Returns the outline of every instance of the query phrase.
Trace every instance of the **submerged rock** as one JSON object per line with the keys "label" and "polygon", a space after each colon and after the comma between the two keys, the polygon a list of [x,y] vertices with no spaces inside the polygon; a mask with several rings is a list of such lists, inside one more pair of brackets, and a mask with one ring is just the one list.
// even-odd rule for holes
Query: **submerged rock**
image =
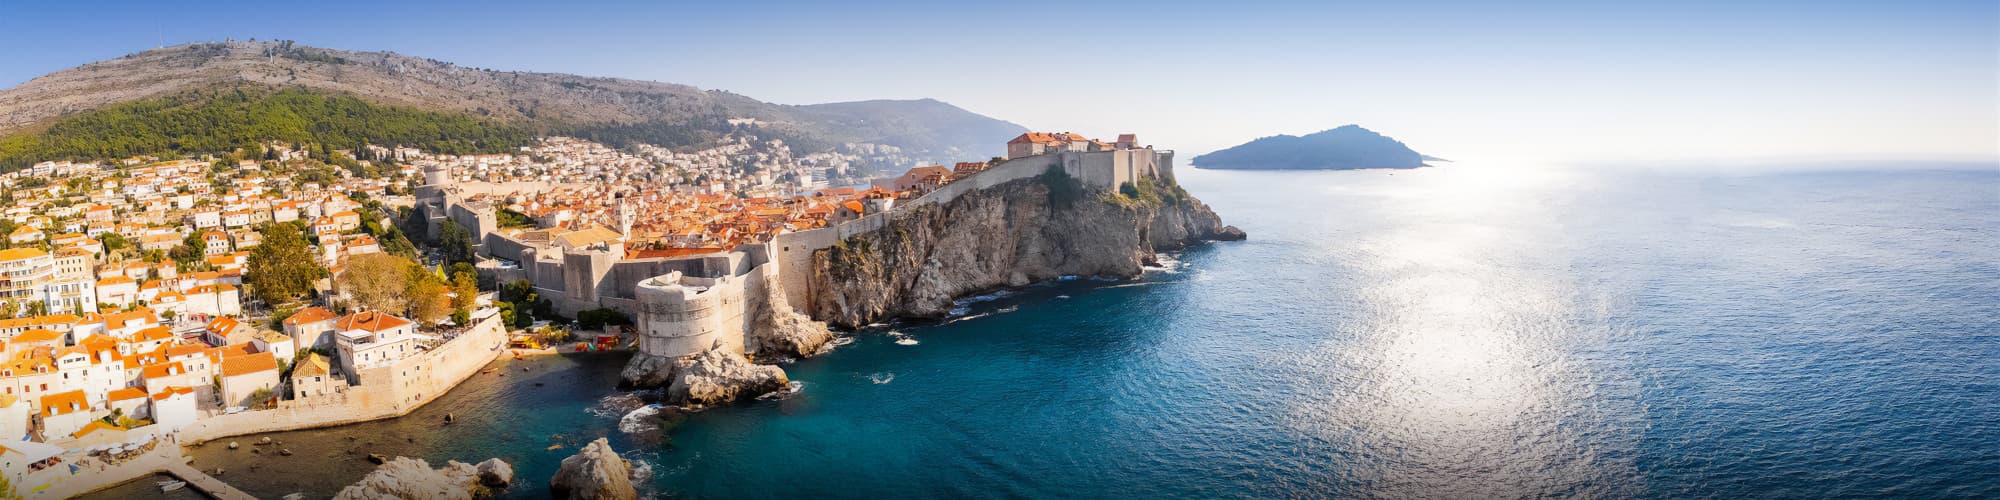
{"label": "submerged rock", "polygon": [[334,498],[338,500],[370,500],[387,498],[408,499],[468,499],[489,497],[495,491],[482,481],[484,474],[482,470],[495,467],[507,470],[511,477],[511,467],[497,459],[492,459],[477,466],[449,460],[444,468],[432,469],[425,460],[402,457],[397,457],[388,461],[357,482],[342,489]]}
{"label": "submerged rock", "polygon": [[631,481],[632,469],[631,464],[616,454],[604,438],[599,438],[582,448],[577,454],[563,460],[558,471],[550,480],[551,497],[567,499],[627,500],[637,498],[637,493]]}

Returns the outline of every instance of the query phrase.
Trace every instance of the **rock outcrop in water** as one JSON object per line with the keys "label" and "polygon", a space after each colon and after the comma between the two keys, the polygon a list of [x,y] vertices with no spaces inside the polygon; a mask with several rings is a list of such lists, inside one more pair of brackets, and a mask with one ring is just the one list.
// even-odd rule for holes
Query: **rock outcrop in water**
{"label": "rock outcrop in water", "polygon": [[[408,499],[466,499],[491,497],[495,491],[483,478],[486,471],[504,469],[511,480],[511,467],[495,458],[477,466],[449,460],[444,468],[432,469],[425,460],[402,457],[397,457],[386,462],[357,482],[342,489],[334,498],[338,500],[373,500],[389,498]],[[504,481],[498,487],[505,487]]]}
{"label": "rock outcrop in water", "polygon": [[947,203],[900,208],[884,229],[851,237],[813,255],[813,316],[839,326],[855,327],[894,317],[944,317],[956,297],[1070,275],[1117,277],[1136,277],[1159,251],[1179,249],[1202,241],[1244,239],[1244,232],[1223,224],[1214,212],[1173,183],[1151,179],[1117,192],[1093,190],[1057,171],[1037,177],[1012,181],[958,197]]}
{"label": "rock outcrop in water", "polygon": [[711,349],[700,354],[674,360],[675,376],[667,391],[668,402],[678,404],[700,404],[705,405],[731,402],[741,398],[752,397],[784,388],[790,383],[782,369],[775,366],[753,364],[743,356],[725,349]]}
{"label": "rock outcrop in water", "polygon": [[648,354],[643,352],[637,352],[628,361],[621,373],[621,379],[627,385],[639,388],[647,388],[664,386],[671,382],[674,374],[673,364],[676,358]]}
{"label": "rock outcrop in water", "polygon": [[784,388],[790,383],[783,370],[776,366],[755,364],[741,354],[721,346],[694,355],[678,358],[670,358],[638,353],[628,363],[622,374],[627,383],[637,387],[667,387],[667,403],[682,405],[710,405],[731,402],[742,398],[753,397]]}
{"label": "rock outcrop in water", "polygon": [[577,454],[563,460],[558,471],[550,480],[550,493],[553,498],[580,500],[629,500],[637,497],[637,492],[631,481],[632,465],[614,452],[605,438],[599,438],[582,448]]}

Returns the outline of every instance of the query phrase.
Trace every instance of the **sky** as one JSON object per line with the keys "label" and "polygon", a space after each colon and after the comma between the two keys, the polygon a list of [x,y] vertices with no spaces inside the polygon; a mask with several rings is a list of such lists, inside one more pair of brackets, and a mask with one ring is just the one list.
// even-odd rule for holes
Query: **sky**
{"label": "sky", "polygon": [[1396,138],[1422,152],[1451,159],[1555,162],[1761,160],[2000,160],[2000,1],[1812,2],[1257,2],[1225,2],[511,2],[36,2],[0,8],[0,87],[12,87],[42,74],[159,46],[228,39],[287,39],[328,48],[393,51],[483,68],[558,72],[683,83],[788,104],[929,97],[1035,129],[1108,137],[1128,131],[1157,146],[1196,154],[1275,134],[1302,134],[1354,123]]}

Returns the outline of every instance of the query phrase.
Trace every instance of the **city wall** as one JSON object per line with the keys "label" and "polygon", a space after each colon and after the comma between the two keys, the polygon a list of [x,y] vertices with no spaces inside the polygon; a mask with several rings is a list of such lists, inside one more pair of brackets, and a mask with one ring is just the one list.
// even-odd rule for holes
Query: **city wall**
{"label": "city wall", "polygon": [[811,278],[813,253],[850,237],[879,230],[903,207],[930,204],[946,204],[967,193],[983,190],[1009,182],[1038,176],[1057,166],[1069,176],[1097,189],[1115,189],[1122,184],[1147,176],[1172,179],[1172,151],[1156,151],[1149,148],[1090,152],[1060,152],[1012,159],[946,184],[917,198],[900,202],[895,209],[829,227],[777,235],[767,246],[782,271],[778,274],[787,302],[795,309],[809,312],[812,299]]}
{"label": "city wall", "polygon": [[432,350],[389,365],[361,371],[361,380],[370,382],[328,395],[280,402],[275,409],[203,417],[178,432],[180,442],[189,444],[241,435],[342,425],[402,416],[434,400],[477,372],[505,351],[506,331],[497,315],[491,315],[456,338]]}

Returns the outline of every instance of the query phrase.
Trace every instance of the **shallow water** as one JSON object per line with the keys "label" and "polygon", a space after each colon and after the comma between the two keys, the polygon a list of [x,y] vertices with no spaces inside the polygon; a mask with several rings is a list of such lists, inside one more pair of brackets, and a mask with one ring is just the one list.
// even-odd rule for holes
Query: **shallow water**
{"label": "shallow water", "polygon": [[[622,357],[542,359],[533,374],[476,380],[405,420],[286,435],[336,464],[305,488],[244,487],[263,497],[303,490],[326,495],[368,470],[344,439],[368,439],[376,452],[474,461],[498,455],[514,463],[526,482],[509,495],[539,498],[560,459],[599,435],[652,469],[648,493],[686,497],[1398,497],[2000,496],[2000,334],[2000,172],[1849,172],[1713,177],[1455,166],[1396,172],[1183,172],[1183,183],[1253,239],[1196,248],[1137,282],[1060,281],[964,304],[967,319],[939,325],[893,325],[858,333],[851,346],[785,367],[804,389],[794,396],[701,412],[668,432],[620,433],[618,420],[640,403],[610,390]],[[196,452],[202,468],[248,466],[212,445]],[[444,411],[457,412],[459,424],[438,425]]]}

